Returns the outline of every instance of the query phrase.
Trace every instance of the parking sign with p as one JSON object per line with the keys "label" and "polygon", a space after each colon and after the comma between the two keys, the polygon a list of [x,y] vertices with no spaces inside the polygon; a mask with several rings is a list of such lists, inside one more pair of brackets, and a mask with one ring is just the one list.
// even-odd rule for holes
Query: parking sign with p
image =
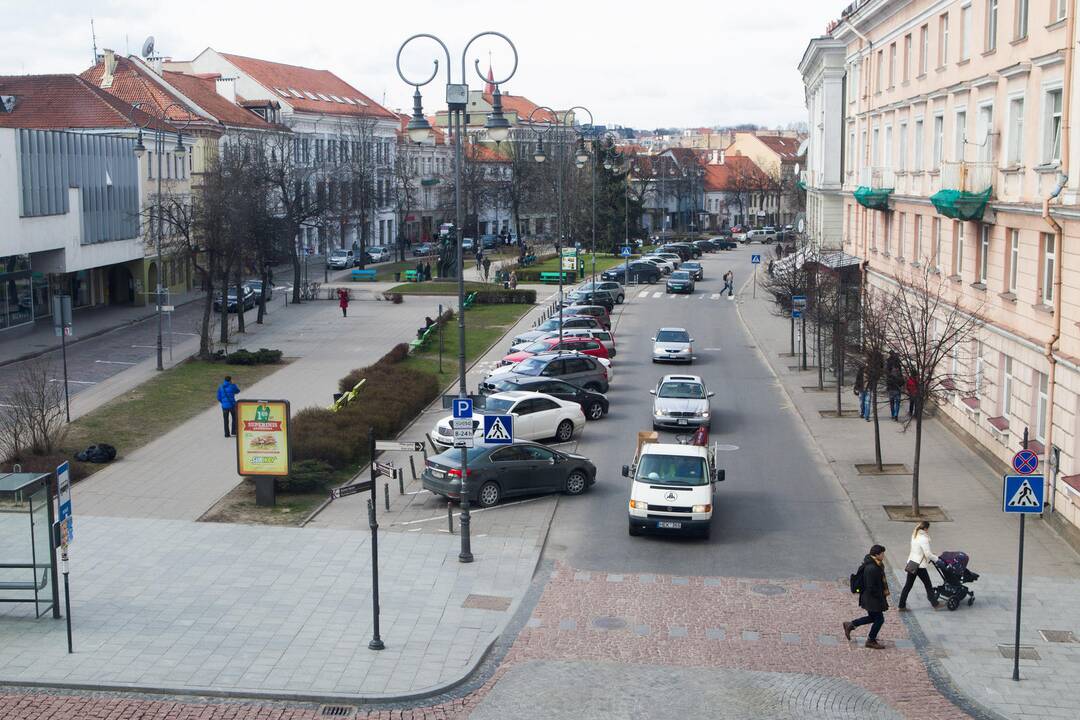
{"label": "parking sign with p", "polygon": [[454,419],[467,419],[472,417],[473,407],[472,398],[456,398],[453,402],[452,410]]}

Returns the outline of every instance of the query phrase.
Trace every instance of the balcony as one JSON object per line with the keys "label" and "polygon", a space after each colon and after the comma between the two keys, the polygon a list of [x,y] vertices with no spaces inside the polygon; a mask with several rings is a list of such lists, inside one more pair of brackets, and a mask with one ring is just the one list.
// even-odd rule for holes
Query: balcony
{"label": "balcony", "polygon": [[859,204],[869,209],[882,210],[888,210],[889,196],[894,192],[895,184],[895,176],[892,168],[872,167],[865,167],[860,169],[859,184],[854,193],[854,197]]}
{"label": "balcony", "polygon": [[808,183],[808,170],[804,169],[800,171],[799,176],[796,182],[796,186],[801,190],[806,191]]}
{"label": "balcony", "polygon": [[993,185],[996,171],[995,163],[990,160],[980,162],[943,162],[941,170],[941,189],[932,195],[930,199],[940,215],[955,219],[980,221],[983,216],[986,206],[994,191]]}

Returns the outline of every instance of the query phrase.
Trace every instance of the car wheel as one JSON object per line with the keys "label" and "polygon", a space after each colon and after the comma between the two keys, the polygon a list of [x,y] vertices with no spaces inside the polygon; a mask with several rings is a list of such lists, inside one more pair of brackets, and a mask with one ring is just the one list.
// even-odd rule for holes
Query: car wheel
{"label": "car wheel", "polygon": [[556,430],[555,439],[560,442],[566,442],[572,439],[574,432],[574,425],[572,421],[568,420],[561,421]]}
{"label": "car wheel", "polygon": [[598,420],[602,418],[604,414],[603,404],[597,401],[589,404],[585,412],[587,419],[592,420]]}
{"label": "car wheel", "polygon": [[501,491],[497,483],[489,481],[481,487],[477,495],[477,502],[482,507],[491,507],[497,504],[501,498]]}
{"label": "car wheel", "polygon": [[625,295],[621,294],[616,297],[616,304],[622,304],[625,299]]}
{"label": "car wheel", "polygon": [[641,536],[641,530],[632,523],[630,523],[628,529],[629,535],[634,537]]}
{"label": "car wheel", "polygon": [[588,485],[587,477],[580,470],[576,470],[567,477],[565,488],[567,494],[572,495],[578,495],[584,492]]}

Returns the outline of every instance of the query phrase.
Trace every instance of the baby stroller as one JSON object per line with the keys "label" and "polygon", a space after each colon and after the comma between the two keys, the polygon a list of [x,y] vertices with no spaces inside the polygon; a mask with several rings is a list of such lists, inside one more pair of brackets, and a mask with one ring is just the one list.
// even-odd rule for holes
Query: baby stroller
{"label": "baby stroller", "polygon": [[969,557],[965,552],[942,552],[934,564],[942,578],[943,584],[935,588],[938,597],[947,599],[947,608],[951,611],[955,611],[966,596],[969,607],[974,603],[975,595],[965,584],[977,581],[980,576],[968,569]]}

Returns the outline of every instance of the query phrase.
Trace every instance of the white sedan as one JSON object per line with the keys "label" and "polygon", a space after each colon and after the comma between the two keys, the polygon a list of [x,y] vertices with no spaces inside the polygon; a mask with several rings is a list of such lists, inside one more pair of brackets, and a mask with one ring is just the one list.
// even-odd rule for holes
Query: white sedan
{"label": "white sedan", "polygon": [[651,255],[641,257],[643,262],[648,262],[655,265],[663,274],[667,275],[674,271],[675,267],[676,267],[674,263],[662,257]]}
{"label": "white sedan", "polygon": [[[586,418],[579,403],[562,400],[546,394],[523,391],[509,391],[494,394],[485,398],[483,409],[474,410],[473,431],[476,444],[484,444],[484,426],[483,415],[513,415],[513,435],[515,440],[539,440],[553,438],[558,442],[567,442],[585,426]],[[448,416],[439,420],[429,435],[431,440],[437,447],[448,448],[453,446],[452,417]]]}

